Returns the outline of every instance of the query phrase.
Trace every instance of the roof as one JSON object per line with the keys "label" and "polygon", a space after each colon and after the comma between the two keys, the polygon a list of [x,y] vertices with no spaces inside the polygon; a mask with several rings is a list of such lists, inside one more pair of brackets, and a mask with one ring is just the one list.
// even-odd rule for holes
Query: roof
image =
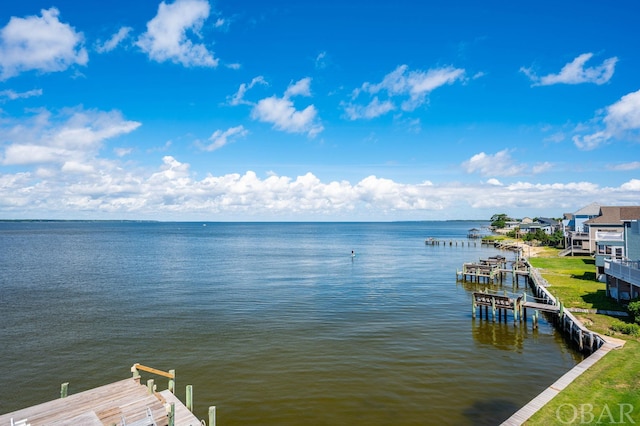
{"label": "roof", "polygon": [[585,222],[590,225],[621,225],[624,220],[636,220],[640,219],[640,206],[602,206],[600,209],[600,215]]}
{"label": "roof", "polygon": [[601,206],[599,203],[594,202],[582,208],[574,213],[574,216],[597,216],[600,214],[600,210]]}

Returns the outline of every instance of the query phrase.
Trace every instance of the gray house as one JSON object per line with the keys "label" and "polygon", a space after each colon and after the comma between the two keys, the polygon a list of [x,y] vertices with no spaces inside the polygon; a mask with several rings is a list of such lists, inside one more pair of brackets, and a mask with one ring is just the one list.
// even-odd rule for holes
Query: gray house
{"label": "gray house", "polygon": [[617,241],[602,240],[600,245],[605,253],[610,252],[612,256],[603,256],[603,269],[606,279],[606,287],[607,295],[619,301],[627,301],[640,297],[640,207],[623,207],[621,211],[622,231],[622,245]]}
{"label": "gray house", "polygon": [[572,255],[591,255],[595,250],[595,244],[590,238],[587,221],[600,216],[600,209],[601,205],[597,203],[592,203],[584,207],[574,213],[565,213],[564,218],[562,222],[565,239],[565,249],[560,254],[561,256]]}

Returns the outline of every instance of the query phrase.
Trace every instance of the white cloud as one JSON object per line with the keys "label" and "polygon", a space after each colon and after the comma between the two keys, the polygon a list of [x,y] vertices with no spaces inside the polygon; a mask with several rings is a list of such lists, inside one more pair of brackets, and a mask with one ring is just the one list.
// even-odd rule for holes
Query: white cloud
{"label": "white cloud", "polygon": [[246,136],[249,132],[242,125],[230,128],[224,131],[220,130],[216,130],[210,137],[211,144],[203,147],[204,151],[213,151],[222,147],[238,138]]}
{"label": "white cloud", "polygon": [[591,150],[614,138],[622,138],[627,137],[638,138],[638,132],[640,129],[640,90],[623,96],[620,100],[606,108],[604,117],[593,126],[581,125],[578,130],[591,130],[590,134],[576,135],[572,138],[577,147],[584,150]]}
{"label": "white cloud", "polygon": [[83,34],[77,32],[68,24],[60,22],[58,18],[60,12],[55,8],[40,11],[42,16],[31,16],[24,18],[12,17],[7,25],[0,30],[0,80],[5,80],[26,71],[35,70],[43,72],[63,71],[75,64],[86,65],[88,61],[88,55],[86,50],[83,46]]}
{"label": "white cloud", "polygon": [[120,112],[116,111],[107,112],[77,108],[64,110],[56,116],[45,110],[28,119],[0,128],[0,137],[9,141],[0,157],[0,164],[6,165],[65,164],[82,164],[96,157],[104,141],[131,132],[141,125],[137,122],[124,120]]}
{"label": "white cloud", "polygon": [[103,43],[99,42],[96,45],[96,52],[102,53],[109,52],[113,50],[124,40],[128,37],[130,32],[132,31],[132,27],[122,27],[108,40]]}
{"label": "white cloud", "polygon": [[315,67],[318,69],[323,69],[327,67],[327,52],[323,51],[316,56],[315,61]]}
{"label": "white cloud", "polygon": [[[440,68],[436,68],[425,71],[420,70],[410,71],[408,65],[401,65],[385,76],[381,82],[375,84],[367,82],[363,83],[361,87],[353,91],[352,100],[342,104],[348,117],[353,120],[360,118],[374,118],[395,109],[394,100],[397,96],[401,102],[400,108],[404,111],[412,111],[424,104],[427,100],[428,94],[440,87],[464,80],[465,70],[449,66]],[[364,93],[374,97],[367,105],[355,104],[353,103]],[[389,98],[381,101],[378,97],[384,93]]]}
{"label": "white cloud", "polygon": [[529,211],[552,210],[558,214],[584,204],[585,199],[613,205],[636,204],[640,193],[640,180],[632,179],[618,186],[605,187],[589,182],[575,182],[543,184],[521,181],[507,184],[491,177],[484,183],[433,183],[428,181],[409,184],[375,176],[368,176],[355,183],[344,181],[323,181],[310,172],[296,177],[279,176],[272,172],[262,179],[252,171],[215,176],[210,174],[198,179],[188,163],[184,163],[172,156],[165,156],[159,165],[151,170],[125,167],[114,161],[98,160],[91,162],[70,158],[60,168],[40,167],[36,172],[0,173],[0,215],[15,217],[56,217],[77,218],[84,213],[90,218],[145,218],[167,220],[209,220],[214,217],[224,220],[377,220],[405,218],[453,218],[488,217],[496,211],[512,211],[518,209]]}
{"label": "white cloud", "polygon": [[323,126],[316,121],[317,111],[313,105],[308,106],[302,110],[296,110],[292,101],[286,98],[280,98],[273,96],[261,100],[256,104],[251,113],[252,118],[256,119],[263,122],[272,123],[276,129],[291,133],[306,133],[311,137],[315,136],[323,130]]}
{"label": "white cloud", "polygon": [[539,163],[535,164],[532,168],[532,172],[533,174],[537,174],[544,173],[552,168],[554,166],[549,162],[542,162],[544,163]]}
{"label": "white cloud", "polygon": [[343,104],[346,116],[351,120],[362,119],[360,118],[369,119],[375,118],[395,109],[394,104],[388,100],[381,102],[376,95],[369,104],[365,105]]}
{"label": "white cloud", "polygon": [[[626,191],[639,192],[640,192],[640,179],[632,179],[622,185],[621,184],[621,189]],[[637,202],[633,204],[637,206]]]}
{"label": "white cloud", "polygon": [[311,78],[307,77],[291,84],[290,85],[285,92],[284,97],[289,98],[293,96],[311,96],[310,88]]}
{"label": "white cloud", "polygon": [[483,152],[476,154],[462,164],[463,169],[468,173],[479,173],[483,176],[513,176],[524,172],[527,166],[520,164],[516,164],[511,157],[508,150],[505,149],[493,155],[487,154]]}
{"label": "white cloud", "polygon": [[42,89],[36,89],[24,92],[16,92],[10,89],[0,91],[0,102],[3,102],[7,100],[11,100],[24,99],[37,96],[41,96],[43,93]]}
{"label": "white cloud", "polygon": [[550,74],[540,77],[529,68],[523,67],[519,70],[529,77],[534,86],[543,86],[557,84],[570,84],[593,83],[600,85],[607,83],[613,75],[618,58],[614,57],[608,58],[599,66],[585,68],[585,63],[593,57],[593,53],[584,53],[575,58],[573,61],[565,65],[558,74]]}
{"label": "white cloud", "polygon": [[[317,119],[317,110],[314,105],[310,105],[302,110],[296,110],[293,102],[290,97],[299,95],[306,96],[311,96],[310,88],[311,78],[304,78],[288,86],[282,98],[273,96],[259,100],[253,107],[251,114],[252,118],[263,122],[272,123],[275,129],[291,133],[306,133],[309,137],[313,137],[323,131],[323,127]],[[244,93],[239,90],[234,99],[242,99]]]}
{"label": "white cloud", "polygon": [[613,165],[609,165],[611,166],[607,167],[609,170],[618,171],[625,171],[636,170],[640,169],[640,161],[634,161],[632,162],[624,163]]}
{"label": "white cloud", "polygon": [[199,37],[204,21],[209,17],[210,9],[209,3],[205,0],[176,0],[173,4],[160,3],[157,15],[147,23],[147,31],[140,36],[136,44],[154,60],[158,62],[170,61],[189,67],[195,66],[214,67],[218,66],[218,61],[204,44],[194,42],[186,36],[188,31]]}
{"label": "white cloud", "polygon": [[239,87],[237,92],[232,96],[228,97],[228,101],[230,105],[234,106],[242,104],[254,105],[252,103],[243,99],[247,91],[252,88],[257,84],[268,85],[266,81],[261,75],[252,79],[252,81],[248,84],[242,83]]}

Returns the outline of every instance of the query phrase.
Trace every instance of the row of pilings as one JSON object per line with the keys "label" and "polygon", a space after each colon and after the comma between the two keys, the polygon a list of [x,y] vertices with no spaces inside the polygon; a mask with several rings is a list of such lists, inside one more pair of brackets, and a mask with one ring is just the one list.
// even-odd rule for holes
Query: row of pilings
{"label": "row of pilings", "polygon": [[[526,293],[519,294],[514,297],[502,296],[495,293],[483,292],[474,292],[472,296],[472,316],[476,318],[476,309],[480,308],[480,318],[482,319],[482,307],[484,307],[485,316],[488,320],[490,308],[492,318],[506,319],[507,311],[512,311],[514,318],[514,323],[526,319],[526,309],[533,310],[532,325],[536,328],[540,311],[544,314],[550,323],[554,325],[573,346],[583,353],[593,353],[605,343],[604,339],[596,333],[588,329],[551,294],[547,288],[549,284],[540,274],[538,270],[532,267],[527,260],[520,258],[511,263],[514,282],[514,288],[517,288],[517,280],[519,276],[523,276],[530,287],[534,297],[534,301],[527,301]],[[502,285],[502,279],[497,279],[510,271],[501,264],[499,268],[495,265],[496,259],[489,259],[475,264],[465,264],[462,271],[457,271],[457,277],[460,281],[476,283],[493,283],[497,281]]]}

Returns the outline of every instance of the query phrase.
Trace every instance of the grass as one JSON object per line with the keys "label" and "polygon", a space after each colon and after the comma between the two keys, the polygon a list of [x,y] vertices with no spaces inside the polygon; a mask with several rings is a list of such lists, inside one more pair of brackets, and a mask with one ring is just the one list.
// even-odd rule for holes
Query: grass
{"label": "grass", "polygon": [[640,423],[640,383],[637,379],[640,375],[640,361],[637,356],[640,352],[640,343],[636,341],[628,341],[622,349],[612,351],[587,370],[525,423],[527,425],[581,424],[627,424]]}
{"label": "grass", "polygon": [[[556,257],[534,257],[530,259],[530,263],[539,270],[542,276],[551,284],[549,290],[567,307],[608,310],[625,310],[617,302],[606,296],[606,285],[596,281],[595,262],[592,258],[580,257]],[[544,256],[554,255],[554,251],[545,251]]]}
{"label": "grass", "polygon": [[[596,332],[626,340],[624,347],[610,352],[593,366],[585,372],[527,421],[525,425],[576,424],[621,424],[640,423],[640,383],[637,379],[640,375],[640,339],[614,332],[610,326],[619,319],[605,315],[590,313],[583,314],[574,313],[587,327]],[[605,296],[605,284],[595,281],[595,265],[593,259],[582,257],[562,258],[557,256],[557,250],[550,249],[542,252],[536,257],[529,259],[532,265],[540,270],[541,274],[550,283],[549,290],[564,303],[566,307],[623,311],[624,307]]]}

